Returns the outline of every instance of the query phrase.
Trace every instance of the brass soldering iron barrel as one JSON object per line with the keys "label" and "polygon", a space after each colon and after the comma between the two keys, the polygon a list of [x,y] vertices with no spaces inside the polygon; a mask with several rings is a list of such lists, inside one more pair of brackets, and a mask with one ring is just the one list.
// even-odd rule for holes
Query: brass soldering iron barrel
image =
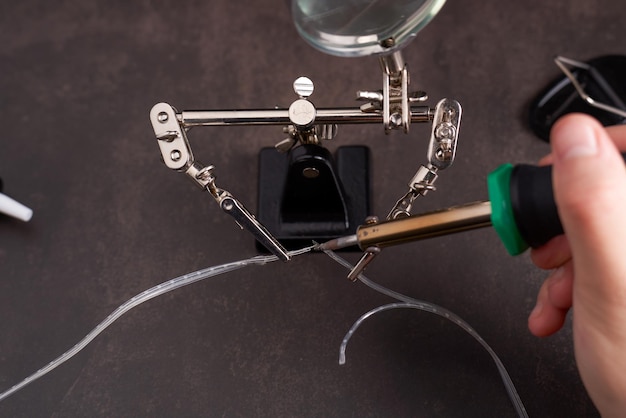
{"label": "brass soldering iron barrel", "polygon": [[413,241],[481,228],[491,226],[491,205],[489,201],[477,202],[449,208],[425,214],[383,222],[371,225],[362,225],[357,230],[357,239],[359,247],[363,249],[373,246],[386,247]]}

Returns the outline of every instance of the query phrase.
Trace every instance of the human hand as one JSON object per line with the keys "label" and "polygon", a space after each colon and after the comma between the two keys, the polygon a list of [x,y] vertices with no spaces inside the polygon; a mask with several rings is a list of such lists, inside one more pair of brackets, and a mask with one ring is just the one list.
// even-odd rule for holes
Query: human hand
{"label": "human hand", "polygon": [[553,181],[555,198],[565,233],[531,252],[533,262],[542,269],[554,269],[540,289],[536,306],[529,318],[529,328],[536,336],[547,336],[561,329],[569,309],[573,308],[573,329],[576,360],[583,381],[597,408],[605,416],[622,416],[626,409],[626,166],[617,148],[626,150],[626,125],[604,129],[597,121],[585,115],[569,115],[558,121],[551,132],[552,153],[543,162],[553,164]]}

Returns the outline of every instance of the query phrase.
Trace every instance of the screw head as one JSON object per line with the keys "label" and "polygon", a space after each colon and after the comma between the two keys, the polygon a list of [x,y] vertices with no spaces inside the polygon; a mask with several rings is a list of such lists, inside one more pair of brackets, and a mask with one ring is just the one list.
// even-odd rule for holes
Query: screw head
{"label": "screw head", "polygon": [[228,200],[224,202],[223,201],[222,208],[227,211],[231,211],[234,207],[234,205],[232,201]]}
{"label": "screw head", "polygon": [[302,76],[296,79],[293,84],[293,88],[296,94],[303,98],[309,97],[314,92],[314,86],[312,80],[307,77]]}
{"label": "screw head", "polygon": [[161,112],[157,115],[157,119],[160,123],[164,123],[168,121],[169,117],[167,113],[165,112]]}
{"label": "screw head", "polygon": [[307,167],[303,169],[302,174],[305,178],[309,179],[313,179],[318,177],[320,175],[320,171],[317,168],[313,167]]}
{"label": "screw head", "polygon": [[390,124],[392,128],[396,128],[402,126],[402,116],[398,113],[392,113],[390,116]]}
{"label": "screw head", "polygon": [[173,150],[170,154],[170,156],[171,160],[175,162],[179,161],[182,157],[182,155],[180,151],[178,150]]}
{"label": "screw head", "polygon": [[456,131],[455,126],[447,122],[443,122],[436,126],[435,131],[435,136],[438,140],[449,139],[455,138]]}
{"label": "screw head", "polygon": [[315,106],[309,101],[305,99],[299,99],[294,101],[289,108],[288,112],[290,120],[297,128],[307,128],[312,126],[315,120],[316,112]]}
{"label": "screw head", "polygon": [[391,48],[395,46],[395,40],[393,37],[389,37],[389,38],[382,40],[380,43],[383,48]]}

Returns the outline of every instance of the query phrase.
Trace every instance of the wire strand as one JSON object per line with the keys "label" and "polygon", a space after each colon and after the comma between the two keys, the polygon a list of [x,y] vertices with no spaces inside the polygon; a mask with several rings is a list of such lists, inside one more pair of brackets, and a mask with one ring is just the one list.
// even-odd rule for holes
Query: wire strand
{"label": "wire strand", "polygon": [[[340,347],[339,364],[345,364],[346,358],[345,352],[346,352],[348,341],[363,322],[375,314],[391,309],[406,308],[416,309],[432,313],[445,318],[454,323],[465,331],[478,341],[491,357],[497,368],[506,389],[508,395],[518,415],[518,416],[527,418],[528,414],[509,374],[504,365],[495,352],[483,338],[464,320],[450,310],[429,302],[413,298],[387,288],[372,281],[362,274],[358,276],[359,281],[376,291],[397,300],[403,303],[393,303],[377,307],[361,316],[352,326],[343,339]],[[323,251],[332,259],[347,269],[351,270],[353,265],[330,250]]]}
{"label": "wire strand", "polygon": [[[251,265],[262,265],[276,261],[279,257],[272,256],[256,256],[251,258],[215,266],[200,270],[180,276],[162,283],[144,291],[133,297],[114,310],[105,320],[100,323],[81,340],[66,352],[6,391],[0,394],[0,402],[47,374],[76,355],[114,322],[133,308],[153,298],[202,280],[236,270]],[[290,256],[300,255],[311,251],[316,246],[310,246],[300,250],[289,252]]]}

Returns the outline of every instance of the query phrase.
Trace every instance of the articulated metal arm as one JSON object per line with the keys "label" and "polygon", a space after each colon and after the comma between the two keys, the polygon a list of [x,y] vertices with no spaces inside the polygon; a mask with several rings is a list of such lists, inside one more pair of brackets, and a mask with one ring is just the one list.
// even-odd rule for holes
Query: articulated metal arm
{"label": "articulated metal arm", "polygon": [[[456,100],[442,99],[435,108],[428,153],[428,164],[420,166],[413,178],[409,182],[409,191],[398,200],[388,215],[386,220],[392,220],[411,216],[410,212],[414,201],[420,196],[425,196],[427,192],[436,190],[434,184],[438,176],[438,171],[448,168],[453,162],[455,157],[462,110],[460,105]],[[365,252],[348,276],[349,279],[354,281],[367,266],[382,250],[376,245],[366,247]],[[378,218],[373,217],[366,222],[373,225],[378,222]]]}
{"label": "articulated metal arm", "polygon": [[215,199],[223,211],[232,216],[242,229],[246,229],[271,252],[285,262],[290,259],[288,252],[254,216],[230,193],[217,187],[213,173],[214,166],[205,166],[194,159],[185,131],[177,120],[175,109],[166,103],[159,103],[152,108],[150,117],[159,145],[164,162],[171,169],[183,172],[200,187],[208,191]]}

